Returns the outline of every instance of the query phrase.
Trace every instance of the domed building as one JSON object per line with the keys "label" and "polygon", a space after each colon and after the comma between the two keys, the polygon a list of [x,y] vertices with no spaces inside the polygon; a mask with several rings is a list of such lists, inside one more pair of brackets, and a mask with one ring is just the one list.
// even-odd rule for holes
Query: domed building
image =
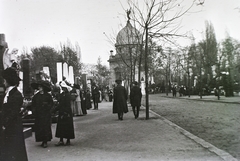
{"label": "domed building", "polygon": [[[142,36],[138,30],[130,24],[130,18],[127,22],[125,27],[121,29],[117,35],[116,40],[115,46],[116,54],[114,55],[112,50],[108,61],[109,62],[111,78],[109,84],[111,89],[115,83],[116,78],[117,79],[122,79],[125,86],[128,87],[128,86],[131,82],[132,81],[138,81],[138,78],[139,72],[138,72],[140,53],[142,45]],[[139,78],[144,78],[144,75],[140,74],[143,75]]]}

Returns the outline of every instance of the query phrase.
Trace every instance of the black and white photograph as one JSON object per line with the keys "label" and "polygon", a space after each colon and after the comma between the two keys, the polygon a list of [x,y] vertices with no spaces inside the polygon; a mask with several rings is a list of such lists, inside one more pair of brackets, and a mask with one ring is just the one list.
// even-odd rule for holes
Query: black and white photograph
{"label": "black and white photograph", "polygon": [[0,161],[240,161],[240,0],[81,0],[0,0]]}

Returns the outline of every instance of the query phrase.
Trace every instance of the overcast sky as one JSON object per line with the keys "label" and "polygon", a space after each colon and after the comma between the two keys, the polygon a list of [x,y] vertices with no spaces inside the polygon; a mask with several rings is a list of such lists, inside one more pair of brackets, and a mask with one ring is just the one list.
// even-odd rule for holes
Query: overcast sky
{"label": "overcast sky", "polygon": [[[47,45],[55,48],[59,47],[60,43],[65,43],[68,39],[73,45],[77,42],[81,49],[83,63],[96,63],[99,56],[101,57],[103,64],[108,64],[107,60],[109,59],[110,50],[114,50],[114,46],[109,43],[106,35],[109,36],[116,34],[126,23],[126,15],[124,9],[127,9],[126,0],[0,0],[0,33],[6,34],[5,35],[10,51],[14,48],[18,48],[20,53],[25,46],[29,51],[33,47],[38,47],[43,45]],[[205,30],[205,20],[212,21],[218,41],[222,39],[226,36],[226,31],[233,37],[240,40],[240,0],[205,0],[204,6],[194,6],[199,12],[193,14],[189,14],[185,16],[182,22],[182,30],[191,31],[198,40],[203,38],[202,32]]]}

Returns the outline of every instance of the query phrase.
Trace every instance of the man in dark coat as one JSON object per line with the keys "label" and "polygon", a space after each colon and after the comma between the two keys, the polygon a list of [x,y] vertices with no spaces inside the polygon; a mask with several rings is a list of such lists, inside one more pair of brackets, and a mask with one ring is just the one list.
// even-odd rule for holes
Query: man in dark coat
{"label": "man in dark coat", "polygon": [[173,97],[176,97],[176,85],[174,85],[172,89]]}
{"label": "man in dark coat", "polygon": [[119,120],[123,120],[123,113],[127,113],[128,112],[127,101],[127,92],[126,90],[121,84],[122,81],[120,80],[116,80],[117,85],[114,89],[113,94],[114,101],[113,99],[113,111],[114,115],[116,113],[118,114],[118,118]]}
{"label": "man in dark coat", "polygon": [[94,106],[94,109],[97,110],[98,108],[98,106],[100,95],[99,89],[95,83],[93,83],[92,93],[92,97]]}
{"label": "man in dark coat", "polygon": [[142,96],[141,89],[138,85],[138,82],[135,81],[133,84],[133,87],[131,88],[130,95],[130,100],[133,111],[135,118],[135,119],[138,118],[139,114],[139,112],[141,104],[141,100]]}

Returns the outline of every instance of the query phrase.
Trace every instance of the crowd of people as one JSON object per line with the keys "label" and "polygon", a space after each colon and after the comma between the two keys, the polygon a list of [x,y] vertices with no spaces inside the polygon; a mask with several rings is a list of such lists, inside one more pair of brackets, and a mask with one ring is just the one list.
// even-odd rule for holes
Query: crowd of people
{"label": "crowd of people", "polygon": [[[101,93],[99,88],[96,83],[92,83],[92,89],[88,88],[84,90],[77,84],[70,85],[66,80],[61,81],[57,84],[53,85],[47,80],[41,80],[31,83],[33,94],[30,102],[32,114],[35,119],[34,125],[35,141],[41,143],[40,145],[44,148],[48,147],[48,143],[52,140],[53,136],[52,129],[52,114],[57,112],[57,121],[55,137],[60,139],[55,145],[58,146],[66,146],[71,145],[71,140],[75,138],[75,133],[74,128],[73,117],[82,116],[87,115],[87,110],[92,108],[92,101],[93,103],[93,109],[98,111],[98,103],[105,99],[106,101],[113,102],[113,114],[118,113],[118,120],[123,120],[123,115],[128,112],[128,107],[127,102],[128,96],[127,91],[123,85],[122,87],[122,80],[116,80],[116,85],[112,91],[109,87],[106,91]],[[19,113],[23,107],[23,97],[17,88],[21,79],[19,78],[18,74],[14,68],[6,68],[3,72],[4,83],[6,90],[1,111],[0,127],[0,159],[11,161],[17,160],[26,161],[28,160],[26,150],[23,132],[22,117]],[[130,100],[133,111],[134,117],[138,119],[142,94],[137,82],[133,82],[130,94]]]}

